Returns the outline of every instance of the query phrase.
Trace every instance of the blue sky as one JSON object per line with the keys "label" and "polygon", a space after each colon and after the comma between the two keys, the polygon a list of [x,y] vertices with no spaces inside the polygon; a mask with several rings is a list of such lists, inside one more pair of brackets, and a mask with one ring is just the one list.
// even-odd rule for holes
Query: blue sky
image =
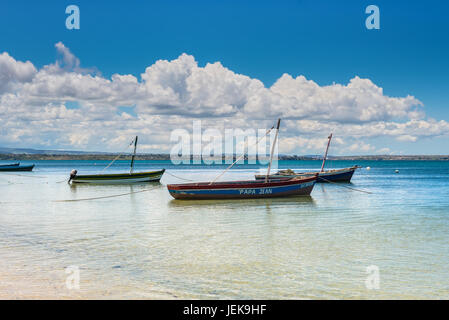
{"label": "blue sky", "polygon": [[[447,17],[449,6],[448,1],[291,1],[193,1],[186,1],[27,1],[1,1],[0,6],[0,52],[6,52],[18,61],[31,61],[38,70],[58,59],[55,43],[61,42],[75,54],[85,68],[94,67],[105,79],[115,74],[131,74],[139,79],[145,69],[159,59],[173,60],[183,53],[194,56],[199,66],[218,61],[233,72],[261,80],[269,88],[285,73],[294,76],[302,75],[322,86],[338,83],[347,84],[353,77],[367,78],[383,89],[385,95],[396,97],[414,96],[423,103],[426,117],[449,121],[449,21]],[[391,151],[414,153],[424,150],[430,153],[448,153],[447,138],[439,137],[432,145],[420,139],[400,150],[401,142],[391,140]],[[65,26],[65,7],[70,4],[78,5],[81,12],[81,30],[67,30]],[[365,25],[365,7],[375,3],[380,9],[380,30],[366,30]],[[446,149],[439,152],[439,145]]]}

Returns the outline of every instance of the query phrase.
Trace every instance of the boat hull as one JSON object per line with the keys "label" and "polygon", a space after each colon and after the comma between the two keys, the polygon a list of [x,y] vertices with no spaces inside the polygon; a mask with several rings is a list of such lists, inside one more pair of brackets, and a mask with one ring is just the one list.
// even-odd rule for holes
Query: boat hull
{"label": "boat hull", "polygon": [[0,172],[11,171],[32,171],[35,165],[34,164],[32,165],[9,165],[1,166],[0,164]]}
{"label": "boat hull", "polygon": [[183,200],[200,200],[223,199],[241,199],[264,198],[284,197],[304,195],[310,195],[316,180],[316,176],[303,179],[291,179],[287,181],[276,181],[267,183],[254,180],[254,181],[219,182],[211,185],[207,182],[203,183],[177,184],[167,185],[167,189],[173,198]]}
{"label": "boat hull", "polygon": [[318,175],[318,177],[317,181],[320,182],[324,183],[329,182],[350,182],[353,175],[355,171],[355,168],[351,168],[346,171],[334,173],[333,172],[327,173],[322,173]]}
{"label": "boat hull", "polygon": [[155,182],[160,181],[165,169],[159,171],[141,172],[137,173],[117,174],[109,174],[87,175],[77,175],[70,180],[74,183],[79,183],[102,184],[129,184],[136,183]]}
{"label": "boat hull", "polygon": [[[287,175],[278,173],[273,175],[269,175],[269,179],[273,179],[286,180],[290,179],[294,177],[304,177],[312,175],[318,174],[317,182],[323,183],[332,182],[350,182],[353,175],[357,167],[352,167],[348,168],[334,170],[330,170],[322,172],[308,172],[291,174]],[[259,180],[265,179],[266,175],[256,175],[256,179]]]}

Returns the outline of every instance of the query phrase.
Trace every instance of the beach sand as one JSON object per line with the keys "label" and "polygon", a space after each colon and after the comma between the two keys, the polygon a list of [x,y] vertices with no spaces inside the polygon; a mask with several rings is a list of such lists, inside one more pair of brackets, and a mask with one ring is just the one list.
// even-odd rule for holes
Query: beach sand
{"label": "beach sand", "polygon": [[177,296],[163,290],[163,289],[150,288],[147,290],[136,290],[129,287],[118,285],[112,286],[105,284],[108,289],[99,289],[97,283],[95,286],[85,281],[80,281],[80,289],[68,289],[66,283],[67,275],[64,270],[51,272],[34,272],[27,266],[7,265],[2,261],[0,272],[0,300],[68,300],[75,299],[79,300],[94,299],[147,299],[152,300],[157,299],[168,300],[177,298]]}
{"label": "beach sand", "polygon": [[85,292],[78,290],[70,290],[65,287],[65,274],[63,273],[59,274],[55,272],[53,275],[46,274],[45,276],[39,273],[31,273],[30,271],[23,268],[15,268],[11,266],[7,267],[6,269],[4,265],[0,272],[0,299],[52,299],[82,299],[88,298]]}

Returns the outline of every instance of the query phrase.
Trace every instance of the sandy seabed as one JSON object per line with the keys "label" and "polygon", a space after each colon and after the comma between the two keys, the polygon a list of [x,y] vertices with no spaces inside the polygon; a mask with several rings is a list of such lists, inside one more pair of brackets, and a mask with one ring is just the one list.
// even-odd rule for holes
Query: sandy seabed
{"label": "sandy seabed", "polygon": [[0,271],[0,300],[78,300],[103,299],[161,299],[165,300],[176,299],[177,297],[167,292],[153,288],[146,291],[138,291],[128,287],[115,286],[110,289],[93,288],[91,284],[80,282],[80,289],[68,289],[66,284],[67,274],[63,271],[57,271],[50,273],[42,274],[38,272],[31,272],[28,270],[15,267],[16,268],[5,268]]}

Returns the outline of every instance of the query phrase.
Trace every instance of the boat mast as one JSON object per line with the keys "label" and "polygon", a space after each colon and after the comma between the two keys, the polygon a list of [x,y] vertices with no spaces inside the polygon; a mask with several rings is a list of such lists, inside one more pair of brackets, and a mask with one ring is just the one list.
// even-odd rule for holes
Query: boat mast
{"label": "boat mast", "polygon": [[138,140],[138,136],[136,136],[134,142],[134,151],[132,156],[130,170],[130,174],[134,173],[133,172],[134,161],[136,153],[137,142]]}
{"label": "boat mast", "polygon": [[323,160],[322,166],[321,169],[320,173],[321,172],[325,171],[324,170],[325,162],[327,157],[328,151],[332,137],[332,132],[328,138],[328,142],[327,146]]}
{"label": "boat mast", "polygon": [[265,178],[265,184],[268,180],[268,178],[270,173],[272,162],[274,151],[274,150],[278,136],[280,124],[281,119],[279,117],[277,124],[275,136],[273,144],[271,149],[270,158],[270,162],[268,168],[267,174]]}

